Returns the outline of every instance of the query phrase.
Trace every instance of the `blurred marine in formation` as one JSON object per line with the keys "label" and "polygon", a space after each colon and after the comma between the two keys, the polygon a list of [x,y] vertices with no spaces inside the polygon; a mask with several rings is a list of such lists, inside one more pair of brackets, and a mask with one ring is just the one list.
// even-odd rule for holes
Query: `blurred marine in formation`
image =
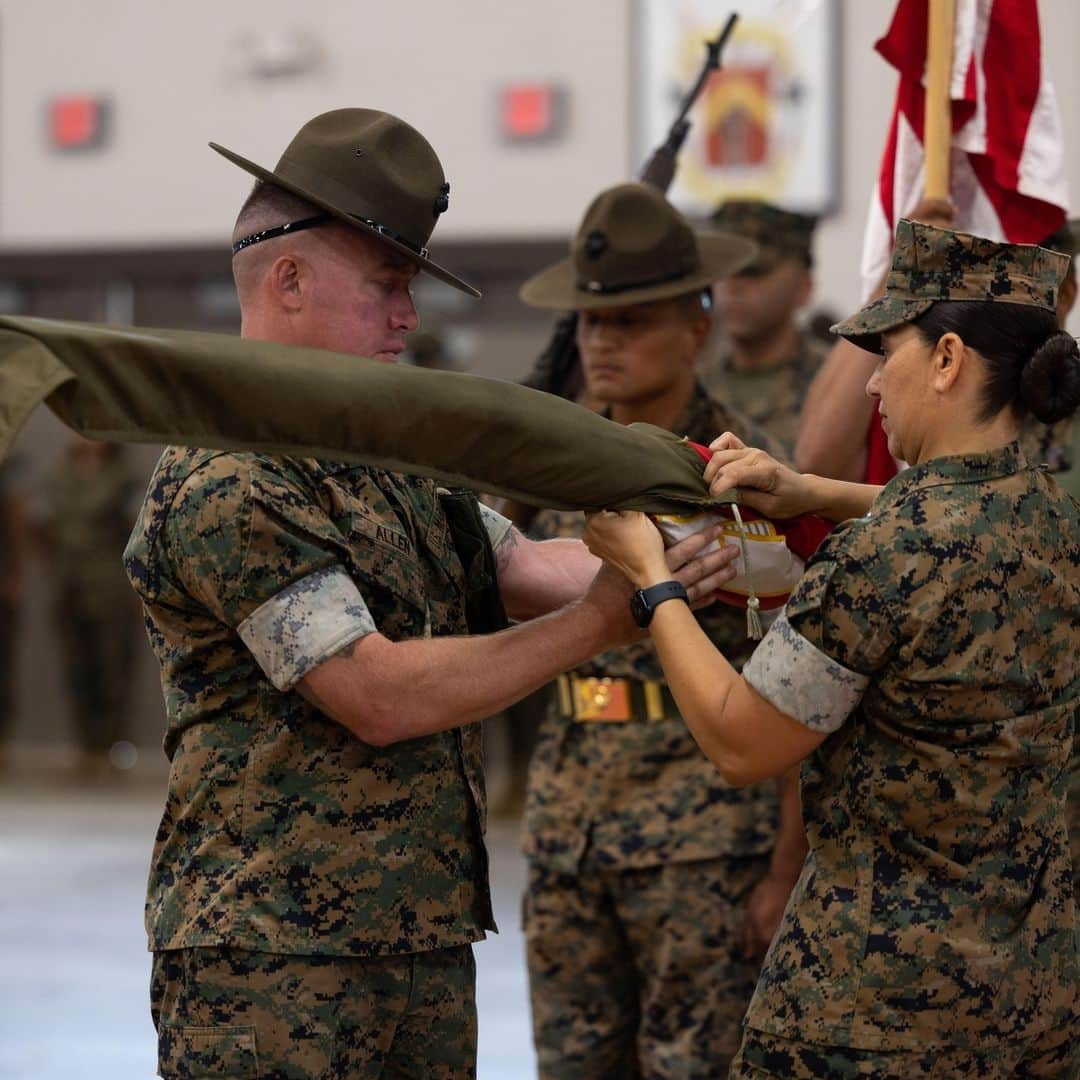
{"label": "blurred marine in formation", "polygon": [[19,466],[18,461],[7,461],[0,469],[0,771],[8,766],[11,754],[10,743],[16,709],[16,643],[26,546],[27,518],[25,503],[19,492],[16,477]]}
{"label": "blurred marine in formation", "polygon": [[58,464],[46,475],[43,494],[48,509],[40,527],[53,587],[53,625],[62,654],[74,723],[81,753],[79,769],[88,776],[109,774],[109,749],[127,736],[134,649],[138,638],[138,614],[120,560],[132,523],[137,484],[126,447],[74,436]]}
{"label": "blurred marine in formation", "polygon": [[[668,689],[654,649],[648,641],[603,653],[558,679],[530,769],[524,838],[529,865],[525,921],[535,1040],[542,1078],[722,1076],[739,1043],[739,1024],[753,991],[760,959],[777,925],[806,851],[795,776],[783,785],[779,806],[773,782],[738,790],[728,786],[695,744]],[[586,393],[617,423],[648,422],[705,444],[724,431],[778,452],[764,431],[703,389],[694,371],[711,326],[702,291],[746,263],[752,248],[720,233],[696,233],[656,189],[643,184],[623,184],[601,193],[588,208],[572,246],[572,256],[529,280],[521,294],[532,306],[574,311]],[[743,610],[716,604],[698,617],[709,636],[737,666],[752,652]],[[542,510],[531,527],[541,537],[579,537],[585,528],[584,514]]]}
{"label": "blurred marine in formation", "polygon": [[781,442],[788,457],[792,454],[805,394],[826,354],[828,347],[798,322],[799,314],[811,297],[813,286],[813,241],[816,217],[791,212],[762,201],[732,200],[721,204],[711,220],[716,228],[752,239],[760,249],[754,263],[716,285],[714,291],[720,338],[717,348],[703,359],[701,374],[707,390],[725,400]]}

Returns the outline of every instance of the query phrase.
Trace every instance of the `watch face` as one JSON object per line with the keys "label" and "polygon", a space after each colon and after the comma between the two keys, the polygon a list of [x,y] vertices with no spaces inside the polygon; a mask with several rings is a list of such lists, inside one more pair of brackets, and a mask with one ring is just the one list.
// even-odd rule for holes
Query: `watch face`
{"label": "watch face", "polygon": [[646,603],[641,590],[637,590],[633,595],[630,601],[630,609],[632,616],[639,627],[647,627],[651,619],[651,610]]}

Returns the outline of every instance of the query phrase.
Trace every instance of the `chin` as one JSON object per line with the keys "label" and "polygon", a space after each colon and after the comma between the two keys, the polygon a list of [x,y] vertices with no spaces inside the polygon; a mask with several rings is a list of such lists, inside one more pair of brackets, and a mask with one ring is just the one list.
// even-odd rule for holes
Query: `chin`
{"label": "chin", "polygon": [[602,377],[588,378],[585,386],[587,394],[609,403],[620,403],[623,396],[617,379]]}

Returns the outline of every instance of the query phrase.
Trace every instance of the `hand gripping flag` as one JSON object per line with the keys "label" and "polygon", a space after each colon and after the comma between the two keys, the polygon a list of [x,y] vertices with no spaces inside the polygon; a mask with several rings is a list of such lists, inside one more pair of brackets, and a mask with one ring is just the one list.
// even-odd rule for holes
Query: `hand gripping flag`
{"label": "hand gripping flag", "polygon": [[[1039,243],[1064,224],[1068,200],[1061,119],[1052,86],[1043,68],[1037,0],[956,0],[952,71],[950,84],[951,118],[950,191],[957,214],[954,228],[990,239],[1019,243]],[[874,47],[899,73],[900,79],[877,184],[871,200],[862,256],[863,300],[868,300],[888,272],[896,223],[910,214],[922,197],[925,177],[924,122],[929,0],[900,0],[887,33]],[[869,434],[867,480],[881,484],[896,472],[876,413]]]}
{"label": "hand gripping flag", "polygon": [[[747,609],[747,635],[758,640],[763,634],[762,612],[777,613],[784,605],[803,572],[807,561],[831,529],[829,523],[816,515],[806,514],[793,519],[772,520],[734,502],[704,512],[653,515],[654,519],[669,546],[693,534],[719,526],[722,530],[720,538],[706,550],[712,550],[722,543],[733,543],[741,549],[733,565],[738,575],[716,596],[722,602]],[[690,442],[705,464],[712,458],[708,448]]]}

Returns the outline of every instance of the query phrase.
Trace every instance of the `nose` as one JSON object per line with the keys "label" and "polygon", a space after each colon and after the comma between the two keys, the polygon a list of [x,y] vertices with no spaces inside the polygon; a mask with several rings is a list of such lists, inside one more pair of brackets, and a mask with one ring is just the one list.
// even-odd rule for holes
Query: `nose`
{"label": "nose", "polygon": [[878,361],[878,363],[866,384],[865,392],[868,397],[876,399],[880,399],[880,393],[881,373],[883,365],[883,359]]}
{"label": "nose", "polygon": [[415,331],[420,322],[411,291],[406,291],[392,310],[391,317],[391,322],[393,329],[403,331],[407,333]]}

